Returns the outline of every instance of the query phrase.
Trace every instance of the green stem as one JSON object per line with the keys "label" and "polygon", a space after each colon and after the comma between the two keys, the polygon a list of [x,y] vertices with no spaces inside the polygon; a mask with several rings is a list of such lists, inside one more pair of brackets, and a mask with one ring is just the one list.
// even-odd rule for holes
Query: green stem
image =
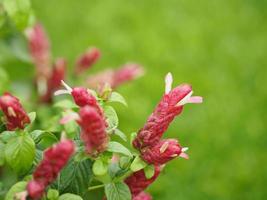
{"label": "green stem", "polygon": [[96,185],[98,186],[93,186],[88,188],[89,191],[97,189],[104,187],[104,185]]}

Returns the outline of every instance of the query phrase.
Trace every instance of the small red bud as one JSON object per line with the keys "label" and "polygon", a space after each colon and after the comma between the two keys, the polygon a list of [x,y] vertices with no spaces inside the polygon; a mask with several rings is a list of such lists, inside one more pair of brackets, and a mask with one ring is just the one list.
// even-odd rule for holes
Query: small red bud
{"label": "small red bud", "polygon": [[96,61],[100,58],[101,54],[100,50],[96,48],[92,48],[88,50],[78,58],[76,62],[76,66],[75,70],[76,74],[78,74],[82,72],[87,69],[91,68]]}
{"label": "small red bud", "polygon": [[8,130],[15,130],[16,128],[23,129],[24,129],[25,125],[30,123],[30,119],[17,98],[8,93],[3,93],[5,94],[0,97],[0,107],[4,113],[5,114],[6,124]]}

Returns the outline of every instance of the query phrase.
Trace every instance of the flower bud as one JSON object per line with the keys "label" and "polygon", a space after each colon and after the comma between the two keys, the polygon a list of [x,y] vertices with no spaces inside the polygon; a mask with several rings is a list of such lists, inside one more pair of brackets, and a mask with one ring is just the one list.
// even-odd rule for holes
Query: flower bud
{"label": "flower bud", "polygon": [[88,50],[78,58],[76,62],[76,66],[75,70],[76,74],[78,74],[82,72],[87,69],[91,68],[96,61],[100,58],[101,54],[99,49],[95,48],[92,48]]}
{"label": "flower bud", "polygon": [[152,200],[152,198],[150,194],[143,192],[141,192],[141,193],[134,197],[133,200]]}
{"label": "flower bud", "polygon": [[48,70],[49,70],[50,60],[50,43],[48,37],[45,32],[44,29],[40,23],[37,23],[31,28],[26,31],[26,33],[28,40],[29,50],[32,57],[33,61],[37,68],[38,74],[41,75],[46,75]]}
{"label": "flower bud", "polygon": [[81,107],[88,105],[95,107],[97,105],[97,101],[95,97],[89,93],[87,89],[82,87],[75,87],[77,88],[73,88],[71,93],[76,104]]}
{"label": "flower bud", "polygon": [[31,198],[35,199],[36,197],[38,199],[43,193],[46,187],[54,181],[57,177],[61,170],[67,163],[71,156],[74,152],[75,151],[75,147],[74,143],[70,140],[61,140],[60,142],[49,148],[44,152],[44,157],[40,164],[38,165],[33,174],[33,181],[29,182],[28,187],[27,185],[28,194],[29,194]]}
{"label": "flower bud", "polygon": [[109,140],[108,136],[106,132],[106,124],[105,119],[101,116],[96,108],[88,106],[83,106],[80,110],[79,114],[80,118],[77,122],[81,127],[81,139],[84,141],[87,153],[92,156],[97,156],[98,154],[103,152],[107,148],[108,140]]}
{"label": "flower bud", "polygon": [[127,179],[126,177],[125,183],[128,185],[133,197],[133,199],[137,196],[143,191],[151,184],[156,180],[159,175],[162,168],[160,167],[162,166],[155,166],[155,172],[153,177],[149,179],[146,178],[145,174],[144,169],[138,171],[134,173],[130,176]]}
{"label": "flower bud", "polygon": [[142,151],[141,156],[143,160],[150,164],[160,165],[164,164],[178,156],[182,153],[182,148],[179,144],[177,140],[173,139],[165,139],[167,140],[162,140],[152,147],[147,148]]}
{"label": "flower bud", "polygon": [[4,113],[5,114],[6,124],[7,129],[11,131],[17,129],[15,128],[24,129],[25,125],[30,123],[30,119],[28,115],[25,111],[17,98],[8,93],[3,93],[5,94],[0,97],[0,107]]}
{"label": "flower bud", "polygon": [[201,103],[198,101],[203,99],[198,99],[197,98],[198,102],[190,102],[191,99],[196,97],[191,97],[192,93],[192,89],[190,85],[186,84],[183,84],[178,86],[169,92],[164,95],[160,102],[157,106],[154,111],[149,117],[144,127],[139,131],[137,136],[133,142],[134,148],[141,149],[148,146],[152,146],[158,142],[164,133],[168,128],[173,119],[182,112],[184,103]]}

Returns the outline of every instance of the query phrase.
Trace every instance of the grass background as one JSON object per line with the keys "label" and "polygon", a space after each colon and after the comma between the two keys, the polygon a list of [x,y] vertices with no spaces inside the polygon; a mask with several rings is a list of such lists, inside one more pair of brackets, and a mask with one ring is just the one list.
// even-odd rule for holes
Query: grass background
{"label": "grass background", "polygon": [[156,200],[203,200],[212,199],[221,200],[238,199],[246,200],[267,198],[266,185],[267,181],[266,158],[267,143],[266,126],[267,91],[266,87],[267,63],[267,36],[266,10],[267,2],[263,0],[222,0],[212,1],[204,0],[200,1],[186,0],[100,0],[44,0],[33,0],[33,4],[37,17],[45,26],[52,42],[53,55],[67,57],[70,63],[74,62],[76,56],[89,46],[98,46],[102,51],[103,57],[92,70],[88,71],[88,75],[107,67],[117,67],[128,61],[135,61],[143,65],[146,70],[146,75],[135,82],[123,86],[119,90],[126,98],[129,104],[129,108],[119,108],[120,126],[123,131],[129,133],[140,128],[159,100],[164,91],[164,75],[171,70],[175,84],[187,82],[192,84],[196,95],[202,95],[206,101],[201,105],[188,105],[181,116],[177,118],[164,136],[178,138],[181,144],[189,147],[190,160],[177,159],[169,163],[159,179],[149,189]]}

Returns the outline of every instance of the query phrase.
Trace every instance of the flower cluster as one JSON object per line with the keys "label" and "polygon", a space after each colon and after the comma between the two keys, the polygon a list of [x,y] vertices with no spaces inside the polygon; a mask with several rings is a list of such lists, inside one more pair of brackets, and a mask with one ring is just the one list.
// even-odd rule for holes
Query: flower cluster
{"label": "flower cluster", "polygon": [[0,98],[0,108],[3,112],[5,115],[6,126],[8,130],[12,131],[18,128],[20,129],[24,129],[25,125],[30,123],[30,119],[28,115],[25,111],[20,103],[19,99],[18,99],[10,94],[8,93],[4,93]]}
{"label": "flower cluster", "polygon": [[[191,86],[187,84],[183,84],[177,87],[172,90],[171,88],[172,82],[172,78],[171,74],[168,74],[165,79],[166,85],[165,94],[162,99],[148,119],[144,127],[139,131],[137,136],[133,142],[133,146],[139,151],[143,160],[150,164],[155,165],[155,170],[169,161],[179,156],[187,159],[188,157],[185,152],[188,148],[182,148],[176,139],[161,139],[163,134],[168,128],[173,119],[182,112],[183,106],[187,103],[202,103],[202,97],[192,97],[192,90]],[[125,181],[130,188],[133,195],[134,196],[138,195],[141,192],[151,183],[151,179],[146,179],[143,169],[131,176]],[[152,178],[153,182],[157,177],[158,173],[155,173],[154,177]],[[138,180],[136,185],[134,179]],[[145,184],[138,184],[142,181]]]}
{"label": "flower cluster", "polygon": [[51,147],[45,151],[43,160],[41,162],[34,172],[33,175],[33,180],[28,183],[27,187],[28,195],[33,199],[40,199],[42,196],[44,192],[46,187],[54,181],[57,177],[62,168],[66,165],[71,156],[74,152],[75,151],[75,147],[74,143],[70,140],[67,140],[63,139],[57,144]]}

